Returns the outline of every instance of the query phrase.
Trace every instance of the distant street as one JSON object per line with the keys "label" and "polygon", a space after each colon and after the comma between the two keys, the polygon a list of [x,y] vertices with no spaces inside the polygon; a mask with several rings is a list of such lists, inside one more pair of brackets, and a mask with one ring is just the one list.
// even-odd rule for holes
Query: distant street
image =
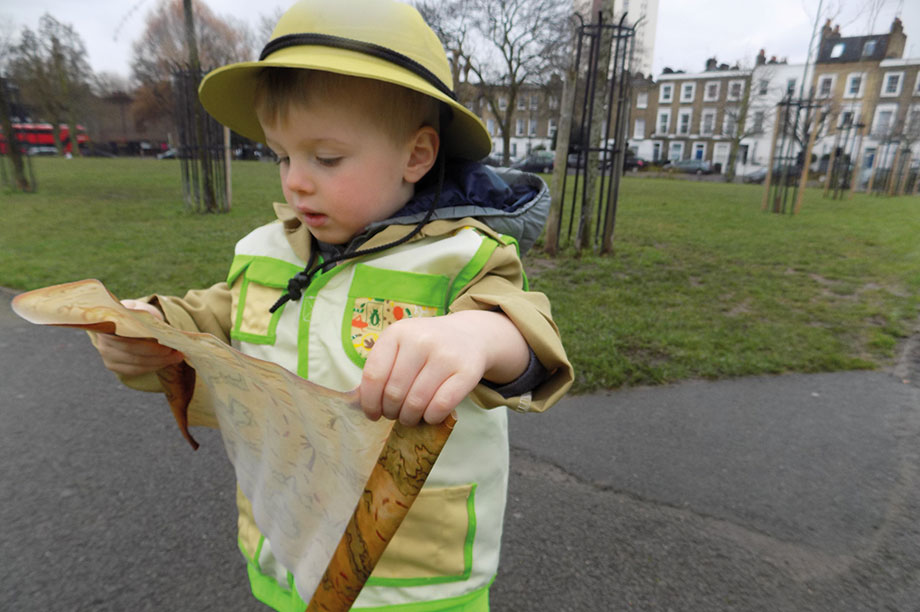
{"label": "distant street", "polygon": [[[512,415],[512,470],[502,567],[491,593],[495,612],[627,610],[698,611],[918,611],[920,606],[920,370],[911,356],[895,371],[763,377],[637,389],[568,399],[544,415]],[[0,292],[0,489],[0,610],[151,611],[264,611],[250,596],[236,543],[233,475],[215,432],[196,431],[203,448],[194,453],[180,437],[162,397],[123,389],[104,368],[82,332],[31,326],[10,313],[8,293]]]}

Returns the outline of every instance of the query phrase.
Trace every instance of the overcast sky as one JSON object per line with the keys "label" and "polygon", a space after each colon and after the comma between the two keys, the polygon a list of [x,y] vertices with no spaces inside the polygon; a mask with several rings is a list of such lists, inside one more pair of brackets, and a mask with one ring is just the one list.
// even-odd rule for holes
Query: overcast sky
{"label": "overcast sky", "polygon": [[[703,69],[706,58],[714,56],[721,62],[751,64],[759,49],[764,48],[768,56],[787,57],[790,62],[804,62],[819,0],[660,0],[654,59],[654,73],[659,73],[665,66],[695,72]],[[24,25],[36,30],[41,15],[47,11],[60,21],[74,26],[86,45],[91,65],[96,72],[108,71],[128,76],[130,71],[131,44],[142,32],[146,15],[160,0],[0,0],[0,27],[14,27],[18,32]],[[920,0],[824,0],[822,14],[835,14],[845,36],[887,32],[895,14],[900,14],[908,37],[905,57],[920,57]],[[256,26],[261,17],[290,4],[291,0],[207,0],[208,5],[220,16],[233,16]],[[872,12],[868,7],[881,5],[872,26]]]}

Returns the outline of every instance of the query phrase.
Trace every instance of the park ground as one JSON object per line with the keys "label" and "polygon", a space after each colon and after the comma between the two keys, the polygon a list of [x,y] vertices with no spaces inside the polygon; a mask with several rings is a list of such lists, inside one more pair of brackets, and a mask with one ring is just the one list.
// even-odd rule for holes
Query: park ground
{"label": "park ground", "polygon": [[[564,248],[561,256],[550,258],[537,246],[524,260],[533,288],[547,294],[577,374],[575,392],[587,392],[630,386],[767,374],[885,368],[892,364],[905,340],[916,330],[920,299],[920,198],[856,195],[841,200],[825,199],[820,189],[807,189],[800,214],[774,214],[761,211],[762,186],[646,177],[625,177],[617,209],[614,253],[606,256]],[[179,161],[139,159],[63,159],[35,158],[38,193],[0,192],[0,286],[21,290],[86,278],[99,278],[120,298],[150,293],[177,293],[223,280],[235,241],[253,227],[272,219],[271,201],[282,198],[274,165],[263,162],[234,162],[230,213],[196,215],[184,209]],[[564,223],[563,242],[571,243]]]}

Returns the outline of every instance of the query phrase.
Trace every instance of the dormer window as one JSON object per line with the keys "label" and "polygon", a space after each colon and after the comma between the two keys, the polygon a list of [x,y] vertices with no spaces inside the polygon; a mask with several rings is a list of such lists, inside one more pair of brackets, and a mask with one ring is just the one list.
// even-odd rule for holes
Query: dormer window
{"label": "dormer window", "polygon": [[836,43],[833,47],[831,51],[830,58],[838,58],[842,56],[845,47],[845,43]]}
{"label": "dormer window", "polygon": [[862,54],[865,57],[871,56],[875,52],[876,44],[876,40],[869,40],[864,43]]}

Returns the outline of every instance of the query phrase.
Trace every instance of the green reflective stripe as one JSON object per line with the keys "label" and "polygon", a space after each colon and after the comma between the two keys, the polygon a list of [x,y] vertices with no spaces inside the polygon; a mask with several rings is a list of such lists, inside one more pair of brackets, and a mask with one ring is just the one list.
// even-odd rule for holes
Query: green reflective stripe
{"label": "green reflective stripe", "polygon": [[294,589],[288,590],[281,587],[273,577],[262,574],[254,563],[248,563],[247,571],[253,596],[261,602],[279,612],[303,612],[307,607]]}
{"label": "green reflective stripe", "polygon": [[266,286],[277,288],[286,288],[289,279],[302,270],[302,266],[278,259],[264,256],[246,255],[235,255],[227,279],[227,284],[232,285],[242,272],[246,271],[246,278]]}
{"label": "green reflective stripe", "polygon": [[468,522],[468,527],[466,539],[464,546],[464,573],[456,575],[410,578],[379,578],[372,576],[368,578],[366,584],[371,586],[392,587],[406,587],[434,585],[468,580],[472,574],[473,554],[473,545],[477,525],[475,507],[475,495],[477,484],[473,483],[467,500]]}
{"label": "green reflective stripe", "polygon": [[460,271],[453,279],[445,306],[445,310],[454,302],[459,294],[481,271],[499,244],[493,239],[484,236],[482,243],[477,251],[471,259]]}
{"label": "green reflective stripe", "polygon": [[377,268],[364,264],[356,264],[354,278],[348,293],[348,297],[384,298],[402,302],[438,308],[443,305],[443,297],[448,290],[449,281],[446,276]]}
{"label": "green reflective stripe", "polygon": [[489,591],[492,581],[487,585],[470,593],[461,596],[424,602],[405,604],[399,604],[387,606],[363,607],[351,608],[356,611],[382,612],[489,612]]}
{"label": "green reflective stripe", "polygon": [[[301,299],[300,318],[298,325],[298,348],[297,375],[307,380],[309,372],[308,362],[310,327],[313,307],[317,293],[333,278],[350,267],[346,265],[339,265],[326,272],[319,271],[313,278],[309,286],[305,289]],[[318,263],[322,263],[321,257]]]}

